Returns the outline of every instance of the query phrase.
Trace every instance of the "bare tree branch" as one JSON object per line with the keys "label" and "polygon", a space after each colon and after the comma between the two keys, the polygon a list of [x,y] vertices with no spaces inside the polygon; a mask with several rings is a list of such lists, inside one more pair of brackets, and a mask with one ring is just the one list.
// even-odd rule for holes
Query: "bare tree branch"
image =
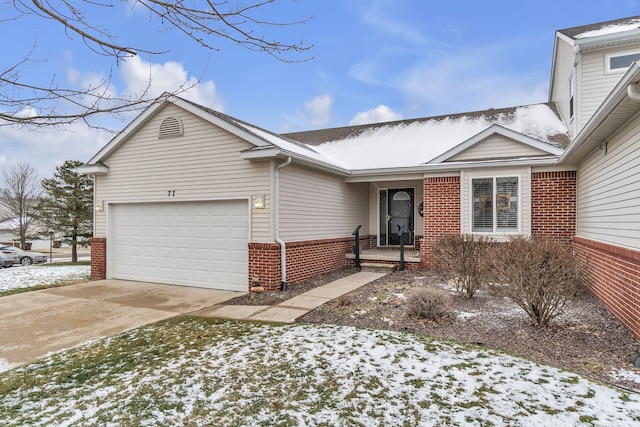
{"label": "bare tree branch", "polygon": [[[33,16],[53,22],[63,28],[69,38],[79,37],[88,49],[98,55],[112,58],[114,62],[107,76],[92,85],[77,88],[62,86],[59,79],[54,75],[42,82],[25,81],[22,70],[33,63],[46,61],[35,57],[36,43],[26,54],[4,70],[0,69],[0,125],[23,126],[34,128],[53,126],[61,127],[80,121],[96,128],[103,128],[90,123],[89,118],[99,115],[108,115],[119,117],[123,114],[145,108],[153,99],[150,95],[151,75],[146,88],[135,94],[117,94],[112,84],[114,68],[126,59],[141,53],[159,55],[167,52],[133,44],[119,42],[117,35],[91,19],[100,8],[112,9],[116,3],[88,0],[0,0],[1,22],[15,21],[27,16]],[[129,4],[147,11],[150,21],[158,22],[163,31],[177,30],[190,40],[206,50],[218,50],[219,43],[227,41],[255,52],[264,53],[286,63],[308,61],[314,56],[309,54],[313,46],[304,44],[301,37],[297,43],[266,39],[263,31],[269,28],[280,28],[300,26],[307,22],[310,18],[289,22],[281,22],[264,18],[266,8],[275,6],[276,0],[255,0],[247,2],[227,0],[218,1],[208,0],[119,0],[123,4]],[[179,93],[187,90],[200,82],[184,81],[173,93]]]}

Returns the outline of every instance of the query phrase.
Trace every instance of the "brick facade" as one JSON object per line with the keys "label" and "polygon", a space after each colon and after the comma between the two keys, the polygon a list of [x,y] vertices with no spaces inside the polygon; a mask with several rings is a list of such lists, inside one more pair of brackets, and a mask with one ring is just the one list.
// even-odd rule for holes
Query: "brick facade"
{"label": "brick facade", "polygon": [[[316,275],[324,273],[349,265],[349,261],[345,259],[345,254],[352,252],[354,244],[354,237],[344,237],[346,238],[327,239],[286,243],[286,254],[287,282],[291,284],[302,281]],[[281,255],[280,245],[276,243],[249,243],[249,284],[256,278],[262,287],[266,290],[279,290],[281,286]],[[370,249],[372,240],[371,236],[360,236],[361,249]]]}
{"label": "brick facade", "polygon": [[91,255],[91,278],[95,280],[102,280],[106,279],[106,238],[98,238],[94,237],[90,239]]}
{"label": "brick facade", "polygon": [[420,255],[422,268],[428,269],[432,266],[431,257],[432,250],[436,240],[441,236],[449,234],[457,234],[461,232],[460,225],[460,176],[442,177],[425,178],[424,183],[424,236],[420,243]]}
{"label": "brick facade", "polygon": [[562,241],[570,244],[576,233],[576,171],[562,171],[560,172],[552,172],[532,173],[531,180],[531,233],[535,236],[542,236]]}
{"label": "brick facade", "polygon": [[640,251],[628,249],[579,237],[574,237],[574,248],[579,255],[589,261],[592,277],[591,289],[613,314],[636,338],[640,340]]}

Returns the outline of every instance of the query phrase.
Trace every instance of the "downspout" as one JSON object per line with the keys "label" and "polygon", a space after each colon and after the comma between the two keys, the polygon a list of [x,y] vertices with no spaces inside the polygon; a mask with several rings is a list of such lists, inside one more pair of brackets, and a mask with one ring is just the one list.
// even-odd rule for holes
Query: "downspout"
{"label": "downspout", "polygon": [[280,245],[281,257],[281,290],[287,290],[286,269],[286,249],[285,242],[280,237],[280,187],[279,170],[291,164],[291,157],[287,157],[287,161],[275,167],[275,191],[274,204],[275,226],[275,240]]}

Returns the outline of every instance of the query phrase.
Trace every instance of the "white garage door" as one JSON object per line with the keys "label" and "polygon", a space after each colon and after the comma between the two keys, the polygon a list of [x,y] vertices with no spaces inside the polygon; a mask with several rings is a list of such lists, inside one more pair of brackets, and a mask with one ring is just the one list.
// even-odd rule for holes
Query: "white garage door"
{"label": "white garage door", "polygon": [[220,201],[214,202],[127,204],[115,204],[111,209],[113,277],[119,279],[183,285],[227,290],[246,291],[248,286],[248,201]]}

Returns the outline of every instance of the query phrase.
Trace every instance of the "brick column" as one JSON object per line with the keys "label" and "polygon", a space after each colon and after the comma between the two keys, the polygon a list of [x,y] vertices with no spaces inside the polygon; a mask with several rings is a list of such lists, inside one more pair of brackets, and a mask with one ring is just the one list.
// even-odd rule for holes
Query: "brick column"
{"label": "brick column", "polygon": [[550,238],[570,244],[576,233],[576,171],[561,171],[559,172],[550,172],[532,173],[531,182],[531,229],[532,235]]}
{"label": "brick column", "polygon": [[461,232],[460,225],[460,176],[453,176],[451,177],[441,177],[425,178],[424,183],[424,237],[420,242],[420,255],[422,268],[431,268],[432,264],[431,257],[432,252],[435,242],[439,237],[450,234],[458,234]]}
{"label": "brick column", "polygon": [[91,278],[95,280],[102,280],[106,279],[106,238],[98,238],[94,237],[90,239],[91,253]]}

